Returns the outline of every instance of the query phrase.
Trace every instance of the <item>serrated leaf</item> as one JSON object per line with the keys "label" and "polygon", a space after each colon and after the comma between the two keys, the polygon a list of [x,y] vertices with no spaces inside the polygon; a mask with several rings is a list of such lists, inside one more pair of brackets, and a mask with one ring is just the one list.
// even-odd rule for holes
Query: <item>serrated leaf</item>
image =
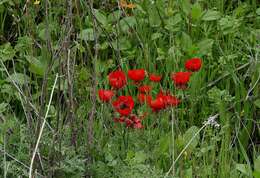
{"label": "serrated leaf", "polygon": [[203,15],[202,20],[207,21],[212,21],[217,20],[221,17],[221,13],[218,11],[213,10],[209,10]]}
{"label": "serrated leaf", "polygon": [[14,55],[15,55],[15,51],[9,42],[7,43],[6,43],[0,46],[0,60],[4,61],[2,62],[13,59]]}
{"label": "serrated leaf", "polygon": [[30,79],[27,75],[20,73],[14,73],[10,75],[7,79],[7,81],[12,83],[13,82],[17,83],[15,84],[24,85],[26,81],[27,82],[29,83],[31,81],[28,79]]}

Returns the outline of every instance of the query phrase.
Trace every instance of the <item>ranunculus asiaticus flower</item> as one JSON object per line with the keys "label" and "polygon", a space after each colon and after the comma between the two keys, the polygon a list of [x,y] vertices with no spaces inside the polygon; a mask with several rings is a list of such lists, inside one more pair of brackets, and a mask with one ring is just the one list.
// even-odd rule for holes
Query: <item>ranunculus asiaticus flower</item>
{"label": "ranunculus asiaticus flower", "polygon": [[109,84],[115,89],[119,89],[125,86],[126,84],[126,77],[123,71],[119,70],[115,71],[114,71],[110,73],[108,77],[109,79]]}
{"label": "ranunculus asiaticus flower", "polygon": [[138,101],[142,104],[146,103],[150,103],[150,102],[152,99],[153,98],[149,95],[143,94],[145,93],[140,93],[139,95],[138,93],[137,99],[138,97]]}
{"label": "ranunculus asiaticus flower", "polygon": [[194,58],[187,60],[185,63],[185,68],[190,71],[194,72],[200,70],[202,64],[202,60],[199,58]]}
{"label": "ranunculus asiaticus flower", "polygon": [[101,89],[98,91],[99,99],[104,102],[109,102],[112,98],[114,96],[114,92],[111,90],[105,90]]}
{"label": "ranunculus asiaticus flower", "polygon": [[132,111],[134,107],[134,101],[132,97],[130,96],[119,96],[112,104],[116,111],[122,116],[128,116]]}
{"label": "ranunculus asiaticus flower", "polygon": [[145,70],[143,69],[136,69],[132,70],[129,70],[128,73],[128,77],[132,80],[136,82],[140,82],[140,81],[144,80],[145,76]]}
{"label": "ranunculus asiaticus flower", "polygon": [[128,3],[124,0],[120,0],[119,5],[121,8],[127,8],[132,9],[136,7],[136,5],[132,3]]}
{"label": "ranunculus asiaticus flower", "polygon": [[187,87],[187,85],[190,79],[190,77],[192,73],[190,72],[176,72],[178,73],[174,73],[172,76],[172,80],[173,80],[176,87],[180,89],[186,89]]}
{"label": "ranunculus asiaticus flower", "polygon": [[151,81],[156,82],[160,82],[160,81],[162,77],[162,76],[154,74],[150,74],[149,78],[150,80]]}
{"label": "ranunculus asiaticus flower", "polygon": [[149,105],[154,112],[160,111],[160,110],[165,108],[165,104],[164,101],[162,97],[159,97],[155,99],[150,101]]}
{"label": "ranunculus asiaticus flower", "polygon": [[149,93],[151,91],[152,87],[148,85],[143,85],[139,87],[138,88],[139,92],[144,93]]}

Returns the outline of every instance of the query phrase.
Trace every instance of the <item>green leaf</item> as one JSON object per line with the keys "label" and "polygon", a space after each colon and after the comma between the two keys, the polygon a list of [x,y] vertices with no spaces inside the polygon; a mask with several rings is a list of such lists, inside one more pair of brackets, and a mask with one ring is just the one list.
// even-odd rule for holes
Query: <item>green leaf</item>
{"label": "green leaf", "polygon": [[236,164],[236,169],[242,173],[248,176],[249,176],[249,169],[247,165],[245,164]]}
{"label": "green leaf", "polygon": [[187,150],[191,151],[192,150],[198,145],[199,141],[199,135],[197,135],[194,139],[193,137],[198,131],[199,129],[195,126],[190,127],[188,130],[187,130],[183,136],[184,146],[187,145],[190,140],[193,139],[189,146],[188,146]]}
{"label": "green leaf", "polygon": [[2,62],[9,60],[13,59],[13,58],[15,55],[15,51],[9,42],[7,43],[6,43],[0,46],[0,60],[4,61]]}
{"label": "green leaf", "polygon": [[165,27],[166,29],[172,32],[178,31],[177,25],[182,21],[182,18],[180,14],[179,13],[174,16],[166,20],[165,23],[166,24]]}
{"label": "green leaf", "polygon": [[189,52],[189,50],[192,46],[192,39],[191,38],[187,33],[183,32],[182,31],[181,43],[182,41],[181,45],[183,50],[187,52],[188,50]]}
{"label": "green leaf", "polygon": [[30,63],[29,67],[29,71],[35,74],[37,74],[43,76],[46,70],[47,70],[47,65],[48,67],[47,61],[41,57],[37,57],[39,58],[38,60],[36,57],[30,56],[26,56],[27,61]]}
{"label": "green leaf", "polygon": [[201,17],[202,13],[202,9],[199,3],[195,3],[192,7],[191,14],[191,16],[193,20],[197,20]]}
{"label": "green leaf", "polygon": [[80,33],[78,37],[78,38],[87,42],[88,41],[94,41],[94,30],[91,28],[87,28],[89,29],[83,29]]}
{"label": "green leaf", "polygon": [[17,83],[15,84],[23,85],[27,82],[28,83],[30,82],[30,78],[26,75],[21,73],[14,73],[10,75],[7,79],[7,81],[12,83],[13,82]]}
{"label": "green leaf", "polygon": [[256,99],[258,100],[254,101],[254,103],[259,109],[260,107],[260,99]]}
{"label": "green leaf", "polygon": [[254,161],[254,170],[260,172],[260,156],[258,156]]}
{"label": "green leaf", "polygon": [[191,9],[191,5],[190,0],[183,0],[181,1],[182,3],[181,4],[183,12],[187,15],[190,13]]}
{"label": "green leaf", "polygon": [[136,21],[135,17],[131,16],[129,17],[124,17],[124,18],[120,20],[119,24],[122,31],[126,33],[130,30],[128,29],[134,28],[135,24],[136,26]]}
{"label": "green leaf", "polygon": [[209,10],[203,15],[202,20],[207,21],[213,21],[219,19],[221,17],[221,13],[218,11],[213,10]]}
{"label": "green leaf", "polygon": [[107,24],[107,18],[104,14],[99,11],[100,10],[95,9],[94,12],[94,14],[98,22],[99,22],[103,25],[106,26]]}
{"label": "green leaf", "polygon": [[155,40],[163,36],[161,33],[156,33],[158,32],[154,33],[153,33],[151,37],[152,40]]}
{"label": "green leaf", "polygon": [[260,15],[260,8],[256,9],[256,13],[259,17]]}
{"label": "green leaf", "polygon": [[8,103],[0,103],[0,113],[3,113],[6,109],[8,105]]}
{"label": "green leaf", "polygon": [[159,27],[161,25],[161,21],[160,17],[158,13],[158,11],[154,5],[152,6],[148,9],[149,19],[150,25],[153,27]]}
{"label": "green leaf", "polygon": [[211,53],[213,44],[214,42],[214,40],[210,39],[205,39],[201,41],[197,44],[197,45],[199,49],[199,51],[198,51],[201,55],[205,55]]}

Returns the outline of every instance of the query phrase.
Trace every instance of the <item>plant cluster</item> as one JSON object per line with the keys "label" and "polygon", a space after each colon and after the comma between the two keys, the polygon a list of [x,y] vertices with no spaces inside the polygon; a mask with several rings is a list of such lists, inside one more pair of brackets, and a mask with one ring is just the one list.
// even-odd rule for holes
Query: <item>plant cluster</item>
{"label": "plant cluster", "polygon": [[[119,118],[114,118],[114,121],[120,123],[125,123],[126,127],[136,128],[139,129],[143,128],[142,122],[141,122],[144,116],[139,117],[132,112],[134,108],[135,104],[134,98],[136,98],[141,105],[145,104],[150,107],[153,112],[158,112],[164,109],[171,107],[175,107],[180,104],[181,100],[179,99],[170,92],[162,88],[157,94],[154,99],[151,94],[152,89],[152,85],[142,83],[147,75],[149,76],[149,80],[154,83],[158,83],[162,80],[162,75],[155,74],[153,73],[149,74],[145,69],[138,69],[128,70],[127,75],[120,69],[111,72],[108,76],[109,83],[111,87],[111,90],[99,89],[98,93],[100,101],[105,102],[111,104],[115,112],[119,113]],[[186,61],[185,66],[187,71],[183,72],[176,72],[172,74],[171,78],[176,88],[181,90],[187,89],[189,80],[192,73],[199,71],[202,65],[202,60],[199,58],[193,58]],[[131,96],[119,95],[119,90],[126,86],[126,85],[130,83],[127,79],[131,80],[136,88],[139,90],[137,96]],[[115,98],[113,101],[113,96]]]}

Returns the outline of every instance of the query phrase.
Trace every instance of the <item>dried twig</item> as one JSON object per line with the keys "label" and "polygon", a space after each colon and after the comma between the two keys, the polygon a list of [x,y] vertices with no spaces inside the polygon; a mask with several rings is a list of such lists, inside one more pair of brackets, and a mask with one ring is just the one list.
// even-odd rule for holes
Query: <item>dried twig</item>
{"label": "dried twig", "polygon": [[44,128],[46,123],[46,119],[47,119],[50,108],[50,106],[51,104],[54,91],[57,81],[58,77],[58,74],[56,74],[56,76],[52,89],[49,101],[43,122],[40,129],[37,141],[35,146],[34,151],[32,155],[30,166],[29,173],[29,178],[33,178],[33,174],[32,176],[33,170],[33,165],[35,158],[39,145],[40,141],[43,131]]}

